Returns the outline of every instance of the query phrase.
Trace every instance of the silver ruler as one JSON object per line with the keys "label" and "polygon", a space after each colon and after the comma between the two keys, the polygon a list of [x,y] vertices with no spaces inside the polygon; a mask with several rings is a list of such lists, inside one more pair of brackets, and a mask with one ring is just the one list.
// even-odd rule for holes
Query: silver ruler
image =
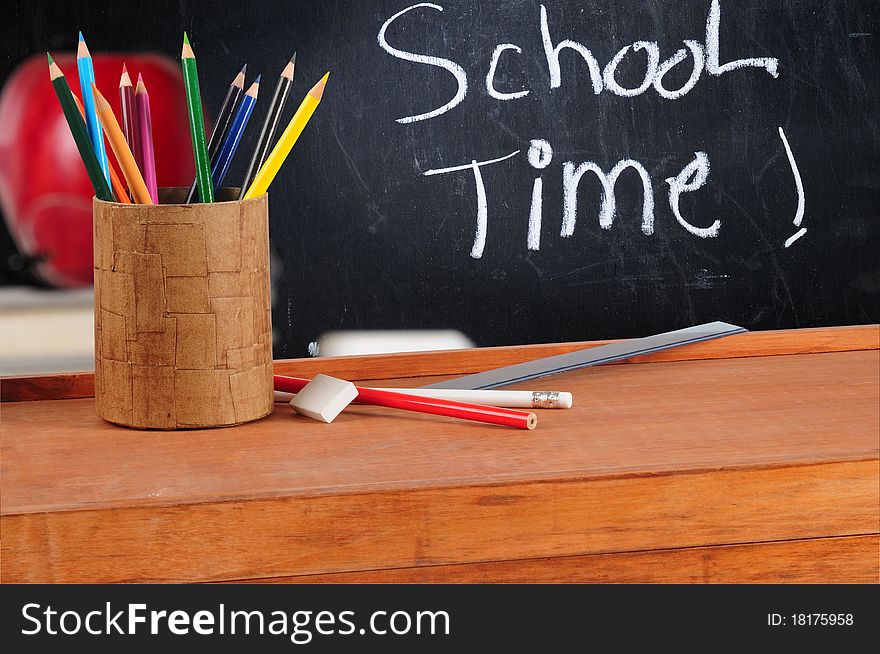
{"label": "silver ruler", "polygon": [[646,337],[627,340],[495,369],[427,385],[422,388],[453,389],[490,389],[561,373],[580,368],[602,364],[698,342],[705,341],[747,331],[745,328],[722,322],[713,322]]}

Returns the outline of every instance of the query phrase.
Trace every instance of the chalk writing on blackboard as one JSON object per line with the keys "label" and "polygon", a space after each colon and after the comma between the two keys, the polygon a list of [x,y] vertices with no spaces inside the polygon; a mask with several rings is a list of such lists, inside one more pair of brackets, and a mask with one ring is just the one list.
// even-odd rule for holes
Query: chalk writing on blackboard
{"label": "chalk writing on blackboard", "polygon": [[[793,223],[796,227],[800,227],[803,219],[804,212],[805,198],[802,180],[793,154],[782,127],[779,127],[779,134],[784,146],[792,171],[798,196],[798,204]],[[806,228],[801,228],[784,242],[784,247],[787,248],[806,233]]]}
{"label": "chalk writing on blackboard", "polygon": [[[705,73],[716,78],[746,68],[763,69],[773,80],[779,76],[778,58],[756,57],[737,59],[721,63],[721,0],[711,0],[706,25],[705,41],[682,40],[684,47],[662,60],[658,42],[639,40],[620,49],[604,67],[584,44],[568,39],[554,41],[546,7],[541,4],[538,20],[551,90],[564,87],[559,54],[566,50],[574,51],[585,61],[593,94],[607,92],[617,96],[632,98],[652,90],[664,100],[676,101],[695,89]],[[624,157],[608,170],[593,161],[565,161],[561,163],[563,201],[560,236],[564,238],[574,235],[577,220],[580,181],[588,173],[595,175],[602,187],[598,218],[599,227],[610,230],[616,217],[615,187],[619,176],[632,170],[642,182],[641,231],[648,237],[654,233],[654,183],[642,162]],[[456,93],[443,105],[422,113],[396,118],[397,123],[408,124],[433,119],[456,108],[466,97],[469,89],[467,73],[463,66],[450,59],[405,51],[390,44],[387,38],[389,27],[409,12],[424,9],[443,12],[443,6],[425,2],[411,5],[393,15],[382,24],[377,37],[379,46],[394,57],[410,62],[438,67],[448,71],[456,80]],[[708,183],[711,168],[709,153],[697,150],[692,160],[676,174],[666,178],[670,211],[686,232],[697,238],[716,238],[722,231],[722,218],[715,218],[704,225],[696,225],[684,218],[680,209],[681,195],[698,191]],[[474,179],[477,206],[475,236],[470,255],[477,259],[482,257],[488,233],[489,209],[481,168],[501,164],[522,152],[517,150],[495,158],[423,171],[424,176],[470,171]],[[498,89],[494,79],[501,58],[522,55],[522,48],[514,43],[501,43],[494,47],[485,79],[485,89],[488,96],[499,101],[510,102],[526,96],[532,89]],[[540,250],[543,201],[543,174],[533,181],[526,248],[533,251]],[[786,249],[807,232],[801,225],[804,214],[804,189],[794,156],[781,126],[779,134],[793,173],[798,202],[793,224],[800,229],[783,244]],[[645,75],[636,86],[622,86],[616,76],[617,69],[630,53],[644,52],[646,60]],[[525,156],[535,170],[545,170],[553,161],[553,148],[547,140],[534,138]],[[663,80],[671,70],[689,60],[692,70],[687,80],[677,89],[668,89]]]}

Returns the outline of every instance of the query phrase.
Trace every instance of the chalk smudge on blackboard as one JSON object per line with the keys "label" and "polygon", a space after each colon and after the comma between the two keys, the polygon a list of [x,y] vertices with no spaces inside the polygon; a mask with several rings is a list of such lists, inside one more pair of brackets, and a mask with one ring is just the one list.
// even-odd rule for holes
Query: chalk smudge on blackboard
{"label": "chalk smudge on blackboard", "polygon": [[704,268],[696,271],[693,279],[688,284],[690,287],[703,290],[711,289],[726,280],[730,278],[730,275],[724,274],[714,274]]}

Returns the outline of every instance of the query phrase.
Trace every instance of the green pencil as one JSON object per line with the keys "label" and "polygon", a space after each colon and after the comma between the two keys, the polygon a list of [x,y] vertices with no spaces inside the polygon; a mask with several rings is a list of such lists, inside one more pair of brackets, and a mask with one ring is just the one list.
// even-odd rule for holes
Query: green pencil
{"label": "green pencil", "polygon": [[202,203],[209,203],[214,201],[214,197],[210,161],[208,157],[201,100],[196,62],[194,54],[186,33],[184,33],[181,58],[188,109],[188,113],[196,172],[196,179],[200,198]]}
{"label": "green pencil", "polygon": [[47,53],[51,81],[68,124],[93,187],[96,197],[111,203],[114,199],[88,134],[86,126],[63,74],[51,56]]}

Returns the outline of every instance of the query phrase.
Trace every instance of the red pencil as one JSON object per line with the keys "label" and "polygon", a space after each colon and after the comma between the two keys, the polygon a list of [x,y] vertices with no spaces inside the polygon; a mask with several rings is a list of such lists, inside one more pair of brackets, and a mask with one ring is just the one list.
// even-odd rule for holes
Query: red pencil
{"label": "red pencil", "polygon": [[[356,387],[358,391],[357,402],[399,409],[440,415],[531,430],[537,426],[537,417],[535,413],[447,400],[442,400],[368,388]],[[274,390],[294,393],[298,392],[311,380],[286,376],[274,375]]]}
{"label": "red pencil", "polygon": [[141,154],[140,133],[138,126],[138,118],[136,110],[133,85],[125,64],[124,63],[119,85],[120,101],[123,133],[139,169],[143,172],[143,159]]}

